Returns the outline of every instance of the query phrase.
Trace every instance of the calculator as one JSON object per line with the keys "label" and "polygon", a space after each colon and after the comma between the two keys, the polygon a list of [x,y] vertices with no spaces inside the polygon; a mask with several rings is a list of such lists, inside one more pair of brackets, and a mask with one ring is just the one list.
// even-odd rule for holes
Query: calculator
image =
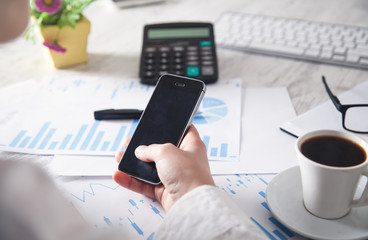
{"label": "calculator", "polygon": [[217,81],[218,75],[217,59],[215,41],[213,27],[212,23],[193,22],[189,23],[179,22],[177,23],[168,23],[145,25],[144,30],[143,43],[141,55],[139,75],[142,84],[146,84],[155,85],[159,76],[165,73],[170,73],[199,79],[207,83],[212,83]]}

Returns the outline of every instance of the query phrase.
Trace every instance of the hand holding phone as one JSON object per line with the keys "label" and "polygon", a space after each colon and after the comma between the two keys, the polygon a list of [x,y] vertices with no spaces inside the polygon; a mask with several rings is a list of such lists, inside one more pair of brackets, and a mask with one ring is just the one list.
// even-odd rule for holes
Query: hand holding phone
{"label": "hand holding phone", "polygon": [[125,152],[120,161],[119,170],[135,178],[156,185],[161,183],[154,162],[144,162],[138,159],[135,155],[135,150],[138,146],[143,145],[170,143],[178,147],[186,131],[190,125],[200,104],[205,92],[205,85],[202,81],[170,74],[165,74],[160,77],[153,93],[130,141]]}

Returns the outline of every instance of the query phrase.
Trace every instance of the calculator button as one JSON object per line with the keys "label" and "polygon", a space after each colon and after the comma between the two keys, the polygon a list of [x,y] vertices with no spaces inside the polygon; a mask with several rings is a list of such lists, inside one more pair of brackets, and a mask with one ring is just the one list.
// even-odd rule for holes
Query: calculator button
{"label": "calculator button", "polygon": [[155,53],[153,52],[150,52],[146,53],[145,57],[148,58],[154,58],[155,57]]}
{"label": "calculator button", "polygon": [[149,64],[153,64],[155,61],[152,59],[146,59],[146,63]]}
{"label": "calculator button", "polygon": [[198,47],[196,46],[188,46],[187,49],[189,51],[197,51],[198,49]]}
{"label": "calculator button", "polygon": [[190,51],[186,53],[188,54],[186,55],[191,56],[195,56],[199,54],[195,51]]}
{"label": "calculator button", "polygon": [[159,75],[162,75],[168,73],[168,71],[161,71],[160,70]]}
{"label": "calculator button", "polygon": [[202,61],[202,65],[213,65],[213,61]]}
{"label": "calculator button", "polygon": [[179,64],[183,62],[183,59],[179,58],[175,58],[174,60],[174,64],[175,63]]}
{"label": "calculator button", "polygon": [[146,65],[145,68],[147,70],[153,70],[154,68],[154,66],[152,65]]}
{"label": "calculator button", "polygon": [[207,56],[212,55],[212,52],[210,51],[202,51],[201,54],[203,56]]}
{"label": "calculator button", "polygon": [[162,52],[161,54],[160,52],[160,57],[165,58],[169,57],[169,53],[167,52]]}
{"label": "calculator button", "polygon": [[160,65],[160,69],[163,70],[168,70],[169,68],[169,66],[167,65]]}
{"label": "calculator button", "polygon": [[201,41],[200,44],[201,47],[212,46],[212,42],[210,41]]}
{"label": "calculator button", "polygon": [[145,77],[153,77],[154,75],[155,74],[151,71],[146,71],[145,73]]}
{"label": "calculator button", "polygon": [[145,51],[148,52],[155,52],[156,50],[156,48],[154,47],[149,47],[145,48]]}
{"label": "calculator button", "polygon": [[175,64],[174,67],[174,69],[179,70],[183,69],[184,67],[184,66],[179,64]]}
{"label": "calculator button", "polygon": [[212,47],[208,46],[203,46],[205,47],[201,47],[202,52],[204,50],[211,51],[212,49]]}
{"label": "calculator button", "polygon": [[194,66],[199,64],[198,61],[189,61],[188,60],[187,65],[193,66],[194,64]]}
{"label": "calculator button", "polygon": [[209,76],[207,75],[213,75],[214,73],[214,67],[212,66],[205,66],[201,68],[202,74],[202,75],[206,76],[205,75]]}
{"label": "calculator button", "polygon": [[160,63],[164,64],[169,62],[170,61],[166,58],[164,58],[160,60]]}
{"label": "calculator button", "polygon": [[170,48],[165,46],[161,47],[159,49],[160,52],[169,52],[170,50]]}
{"label": "calculator button", "polygon": [[202,60],[213,60],[213,57],[211,56],[202,56]]}
{"label": "calculator button", "polygon": [[187,59],[189,61],[194,61],[198,60],[198,57],[196,56],[188,56]]}
{"label": "calculator button", "polygon": [[182,57],[185,55],[181,52],[175,52],[174,55],[174,57]]}
{"label": "calculator button", "polygon": [[197,66],[188,66],[187,69],[187,76],[191,77],[195,77],[199,76],[199,67]]}
{"label": "calculator button", "polygon": [[184,75],[184,71],[174,71],[174,74],[179,75]]}
{"label": "calculator button", "polygon": [[182,46],[174,46],[173,49],[173,51],[177,51],[175,52],[180,51],[184,51],[184,47]]}

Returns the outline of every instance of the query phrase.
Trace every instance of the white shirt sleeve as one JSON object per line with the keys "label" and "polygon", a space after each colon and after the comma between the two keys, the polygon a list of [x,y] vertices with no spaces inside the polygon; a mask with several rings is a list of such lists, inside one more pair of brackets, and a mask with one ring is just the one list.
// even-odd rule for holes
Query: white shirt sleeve
{"label": "white shirt sleeve", "polygon": [[198,187],[186,194],[174,204],[170,211],[166,214],[164,222],[159,228],[155,235],[155,239],[238,239],[250,239],[254,240],[263,239],[267,239],[266,236],[234,202],[223,192],[215,187],[206,185]]}

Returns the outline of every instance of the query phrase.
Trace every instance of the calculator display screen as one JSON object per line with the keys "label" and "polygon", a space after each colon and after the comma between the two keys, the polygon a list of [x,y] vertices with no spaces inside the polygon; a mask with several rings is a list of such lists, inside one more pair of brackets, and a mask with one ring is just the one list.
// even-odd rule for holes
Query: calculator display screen
{"label": "calculator display screen", "polygon": [[148,30],[148,39],[161,39],[166,38],[164,39],[171,38],[198,38],[202,37],[206,38],[210,37],[210,29],[201,27],[202,28],[174,28],[156,29],[152,29]]}

